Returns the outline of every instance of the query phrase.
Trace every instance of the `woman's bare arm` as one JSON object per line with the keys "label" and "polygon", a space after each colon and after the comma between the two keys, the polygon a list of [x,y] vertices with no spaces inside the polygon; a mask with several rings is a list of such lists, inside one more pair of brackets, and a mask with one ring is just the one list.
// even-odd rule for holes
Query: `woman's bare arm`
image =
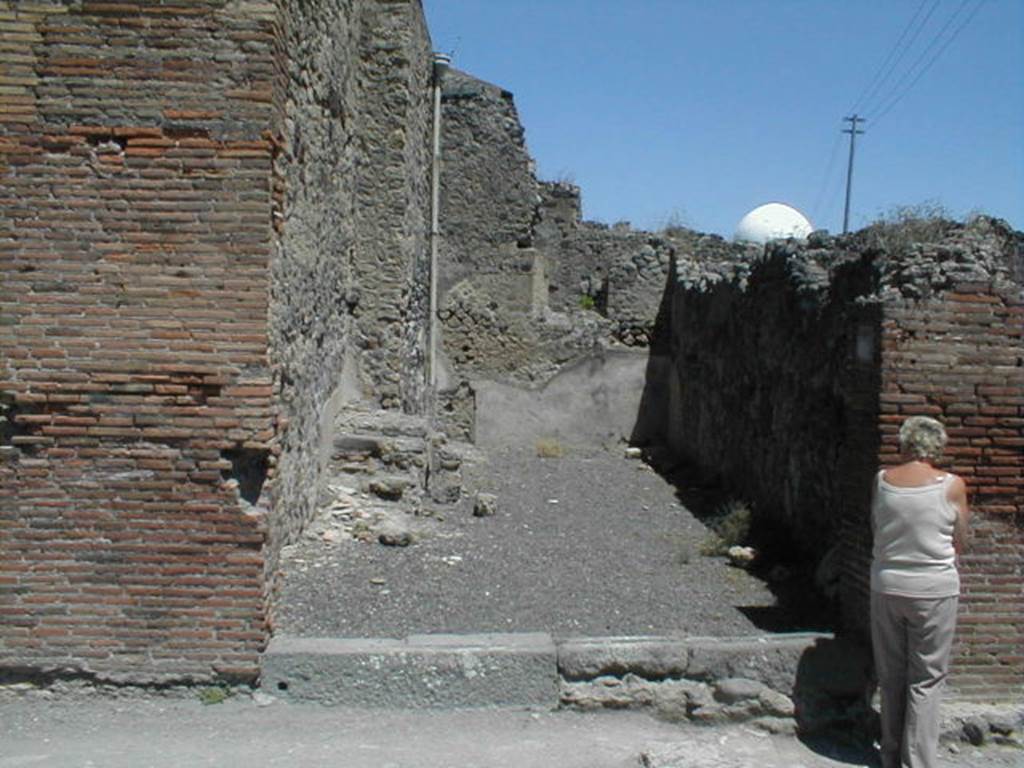
{"label": "woman's bare arm", "polygon": [[957,512],[957,517],[954,525],[953,540],[954,549],[958,555],[964,552],[967,546],[970,515],[966,485],[962,478],[955,475],[948,492],[948,498],[953,505]]}

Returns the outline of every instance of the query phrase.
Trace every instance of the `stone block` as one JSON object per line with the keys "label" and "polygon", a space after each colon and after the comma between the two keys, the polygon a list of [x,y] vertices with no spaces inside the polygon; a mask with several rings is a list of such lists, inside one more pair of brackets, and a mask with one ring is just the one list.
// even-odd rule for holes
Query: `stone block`
{"label": "stone block", "polygon": [[560,674],[567,680],[582,680],[591,679],[604,675],[623,675],[631,673],[650,679],[660,679],[672,677],[684,677],[689,663],[689,652],[685,642],[679,639],[650,637],[623,637],[567,640],[560,644],[558,661]]}
{"label": "stone block", "polygon": [[723,703],[730,704],[758,698],[764,688],[763,684],[757,681],[743,678],[726,678],[715,683],[715,698]]}
{"label": "stone block", "polygon": [[543,633],[506,635],[417,635],[404,639],[346,639],[275,637],[262,658],[262,686],[265,692],[290,701],[314,701],[324,704],[377,708],[485,707],[490,706],[556,706],[559,698],[555,644],[550,636]]}

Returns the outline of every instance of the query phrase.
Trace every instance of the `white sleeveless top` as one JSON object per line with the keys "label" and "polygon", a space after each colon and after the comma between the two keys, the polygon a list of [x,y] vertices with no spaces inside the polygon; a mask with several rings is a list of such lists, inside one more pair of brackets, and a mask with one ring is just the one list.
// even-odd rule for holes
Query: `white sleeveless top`
{"label": "white sleeveless top", "polygon": [[939,598],[959,595],[960,585],[953,544],[953,534],[958,512],[948,498],[949,488],[954,476],[948,473],[937,482],[923,486],[909,487],[895,486],[884,480],[882,471],[877,474],[872,516],[874,536],[871,588],[874,592],[918,598]]}

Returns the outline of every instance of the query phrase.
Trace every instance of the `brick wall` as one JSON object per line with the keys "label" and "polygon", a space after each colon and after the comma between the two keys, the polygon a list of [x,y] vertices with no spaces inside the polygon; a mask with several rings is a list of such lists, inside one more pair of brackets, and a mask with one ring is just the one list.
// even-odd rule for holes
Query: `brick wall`
{"label": "brick wall", "polygon": [[[1003,698],[1024,695],[1024,371],[1024,304],[1019,286],[995,286],[989,282],[959,282],[939,294],[923,299],[893,298],[885,303],[882,333],[879,463],[897,461],[899,424],[910,415],[929,415],[944,421],[950,438],[943,465],[966,479],[973,514],[971,547],[961,560],[962,597],[951,685],[963,696],[973,698]],[[850,558],[847,601],[855,621],[863,622],[867,590],[866,575],[870,557],[870,540],[862,517],[851,529],[854,556]]]}
{"label": "brick wall", "polygon": [[12,407],[13,431],[1,470],[0,664],[152,679],[254,674],[263,630],[263,555],[265,501],[259,497],[275,431],[272,385],[266,352],[267,268],[272,239],[268,180],[272,149],[262,132],[270,120],[273,21],[260,13],[224,12],[214,3],[0,3],[5,85],[0,119],[1,230],[0,387]]}
{"label": "brick wall", "polygon": [[429,43],[418,1],[358,1],[73,2],[0,2],[0,591],[0,668],[77,673],[133,682],[255,676],[267,631],[267,610],[277,553],[315,509],[325,419],[346,370],[351,369],[357,395],[414,409],[420,405],[427,185]]}

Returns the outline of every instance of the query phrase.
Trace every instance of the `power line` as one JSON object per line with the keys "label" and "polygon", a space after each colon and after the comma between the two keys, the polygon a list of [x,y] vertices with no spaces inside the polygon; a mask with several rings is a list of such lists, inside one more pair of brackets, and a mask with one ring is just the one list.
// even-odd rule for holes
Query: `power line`
{"label": "power line", "polygon": [[932,5],[927,14],[917,27],[909,41],[903,46],[905,38],[930,0],[923,0],[920,4],[870,81],[849,111],[851,114],[856,112],[861,105],[870,101],[900,63],[911,48],[938,6],[940,0],[931,0]]}
{"label": "power line", "polygon": [[875,108],[880,103],[888,102],[891,98],[904,84],[918,66],[939,42],[956,19],[972,0],[961,0],[960,4],[948,18],[939,30],[931,39],[910,66],[906,68],[888,91],[875,101]]}
{"label": "power line", "polygon": [[924,70],[918,68],[925,59],[944,37],[949,29],[972,0],[961,0],[960,4],[954,12],[947,18],[945,22],[909,67],[905,69],[893,86],[880,98],[876,101],[874,107],[876,108],[891,101],[894,96],[899,93],[908,79],[915,75],[915,70],[919,76]]}
{"label": "power line", "polygon": [[[894,89],[891,98],[873,118],[875,124],[891,111],[913,88],[916,84],[967,26],[983,5],[986,0],[978,0],[971,12],[965,16],[959,25],[904,89],[897,94]],[[910,69],[901,80],[908,76],[928,52],[931,47],[938,41],[952,22],[968,4],[969,0],[964,0],[960,8],[952,15],[947,23]]]}

